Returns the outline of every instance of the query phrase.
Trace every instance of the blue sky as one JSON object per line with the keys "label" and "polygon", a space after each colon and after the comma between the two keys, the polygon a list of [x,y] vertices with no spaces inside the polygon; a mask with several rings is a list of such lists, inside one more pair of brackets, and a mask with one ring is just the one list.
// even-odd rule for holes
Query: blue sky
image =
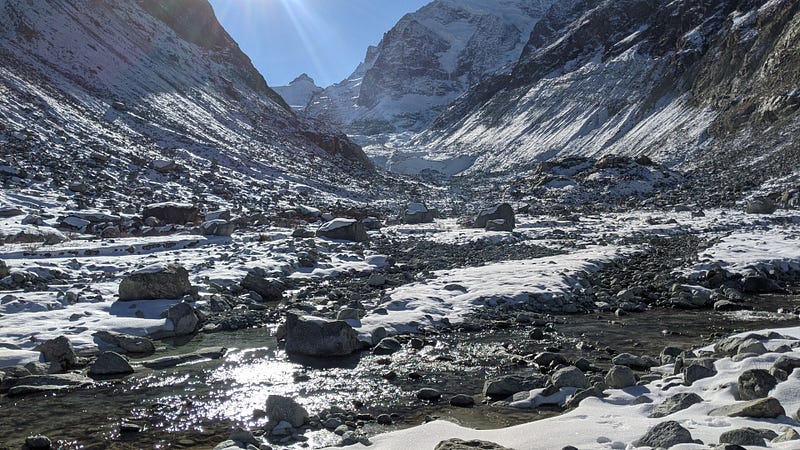
{"label": "blue sky", "polygon": [[266,79],[269,85],[274,86],[287,84],[301,73],[306,72],[322,87],[341,81],[348,76],[363,59],[368,46],[377,44],[381,38],[404,14],[415,11],[431,0],[210,0],[220,21]]}

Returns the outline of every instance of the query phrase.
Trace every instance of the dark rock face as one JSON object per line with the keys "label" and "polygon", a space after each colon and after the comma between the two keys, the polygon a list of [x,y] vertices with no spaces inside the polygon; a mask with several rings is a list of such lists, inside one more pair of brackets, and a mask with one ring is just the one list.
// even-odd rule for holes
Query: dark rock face
{"label": "dark rock face", "polygon": [[363,224],[355,219],[336,219],[323,225],[317,230],[316,235],[320,237],[325,237],[330,239],[351,241],[356,242],[364,242],[370,239]]}
{"label": "dark rock face", "polygon": [[510,450],[508,448],[492,442],[477,440],[465,440],[454,438],[440,442],[435,448],[435,450]]}
{"label": "dark rock face", "polygon": [[651,418],[659,418],[664,417],[685,409],[695,404],[703,402],[703,400],[700,396],[694,393],[680,393],[682,394],[677,394],[669,398],[655,408],[653,410],[649,416]]}
{"label": "dark rock face", "polygon": [[344,321],[333,321],[320,318],[300,316],[293,313],[288,313],[286,323],[286,352],[309,356],[322,357],[331,357],[348,355],[363,348],[363,344],[359,341],[356,333],[352,327]]}
{"label": "dark rock face", "polygon": [[283,293],[287,288],[285,284],[276,279],[270,278],[264,269],[256,268],[249,272],[241,282],[241,286],[246,289],[253,291],[260,295],[264,301],[270,302],[279,301],[283,298]]}
{"label": "dark rock face", "polygon": [[154,217],[160,222],[166,224],[178,224],[183,225],[189,223],[197,223],[199,220],[199,209],[194,205],[175,203],[165,203],[161,204],[155,204],[146,206],[143,211],[142,218]]}
{"label": "dark rock face", "polygon": [[119,301],[167,299],[178,299],[192,292],[187,270],[181,266],[173,264],[163,266],[152,266],[133,273],[124,278],[120,284],[119,291]]}
{"label": "dark rock face", "polygon": [[60,337],[47,341],[35,347],[35,351],[41,351],[46,362],[55,362],[61,365],[62,369],[68,369],[76,364],[77,360],[77,356],[71,343],[68,338],[64,336],[60,336]]}
{"label": "dark rock face", "polygon": [[752,369],[744,372],[739,376],[737,386],[740,400],[753,400],[767,397],[770,391],[777,386],[778,382],[776,378],[766,370],[762,369]]}
{"label": "dark rock face", "polygon": [[692,443],[693,441],[691,434],[687,429],[681,426],[678,422],[672,421],[667,421],[659,424],[650,429],[642,438],[634,442],[633,446],[647,446],[655,448],[669,448],[675,445],[683,443]]}
{"label": "dark rock face", "polygon": [[481,211],[478,215],[473,225],[474,228],[486,228],[490,221],[502,220],[505,227],[504,231],[511,231],[515,226],[515,214],[510,204],[506,203],[503,203],[494,207]]}

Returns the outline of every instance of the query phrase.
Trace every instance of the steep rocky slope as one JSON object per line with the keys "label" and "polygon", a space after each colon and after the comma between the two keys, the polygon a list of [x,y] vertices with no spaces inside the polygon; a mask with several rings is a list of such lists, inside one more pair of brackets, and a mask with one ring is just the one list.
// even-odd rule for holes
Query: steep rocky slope
{"label": "steep rocky slope", "polygon": [[[606,154],[645,155],[663,163],[729,174],[738,168],[750,176],[735,182],[750,185],[765,177],[787,175],[797,167],[800,94],[797,90],[800,24],[799,3],[787,0],[753,1],[685,1],[633,0],[594,2],[576,0],[558,3],[536,24],[527,45],[512,73],[487,79],[448,108],[428,130],[413,141],[414,155],[397,152],[392,163],[411,171],[431,166],[445,172],[466,169],[467,173],[519,171],[556,156],[577,155],[598,157]],[[427,149],[421,159],[418,146]]]}
{"label": "steep rocky slope", "polygon": [[313,99],[305,111],[311,116],[323,118],[339,125],[352,134],[374,134],[424,129],[443,109],[470,86],[486,76],[510,67],[521,54],[533,26],[554,0],[435,0],[418,11],[405,16],[384,36],[379,45],[368,50],[364,61],[348,79],[328,88]]}
{"label": "steep rocky slope", "polygon": [[342,135],[296,115],[266,83],[243,52],[218,23],[207,1],[173,0],[112,1],[74,0],[47,0],[32,2],[0,0],[0,145],[5,186],[52,181],[51,189],[65,188],[70,183],[83,183],[88,197],[107,197],[120,208],[130,202],[216,197],[257,202],[273,186],[283,183],[316,183],[321,190],[349,183],[341,172],[355,174],[371,169],[362,150]]}

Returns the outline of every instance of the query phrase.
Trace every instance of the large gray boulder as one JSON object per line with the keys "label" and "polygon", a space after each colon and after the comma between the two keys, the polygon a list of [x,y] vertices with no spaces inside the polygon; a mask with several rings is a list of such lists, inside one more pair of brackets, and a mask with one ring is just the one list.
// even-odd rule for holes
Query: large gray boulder
{"label": "large gray boulder", "polygon": [[568,366],[558,370],[552,374],[551,379],[554,387],[559,389],[565,387],[587,388],[589,385],[589,381],[581,370],[573,366]]}
{"label": "large gray boulder", "polygon": [[693,443],[691,433],[677,422],[673,421],[669,421],[658,424],[647,431],[645,435],[632,444],[638,447],[669,448],[675,445],[686,443]]}
{"label": "large gray boulder", "polygon": [[204,236],[219,236],[230,237],[236,229],[235,223],[220,219],[216,219],[214,220],[209,220],[201,224],[200,228]]}
{"label": "large gray boulder", "polygon": [[1,260],[0,261],[0,279],[5,277],[9,275],[10,274],[10,270],[5,261]]}
{"label": "large gray boulder", "polygon": [[336,218],[324,224],[317,230],[316,235],[319,237],[324,237],[329,239],[353,241],[356,242],[364,242],[370,239],[363,224],[355,219]]}
{"label": "large gray boulder", "polygon": [[757,418],[774,418],[785,415],[785,410],[779,401],[774,398],[769,397],[760,399],[728,405],[712,410],[708,415],[713,416],[744,417]]}
{"label": "large gray boulder", "polygon": [[188,223],[195,224],[200,220],[199,210],[196,206],[189,204],[185,204],[173,202],[152,204],[145,206],[142,214],[143,218],[154,217],[161,223],[168,224],[177,224],[184,225]]}
{"label": "large gray boulder", "polygon": [[126,357],[117,353],[108,351],[110,352],[102,352],[95,361],[89,368],[89,374],[99,376],[121,375],[133,373],[134,370]]}
{"label": "large gray boulder", "polygon": [[155,346],[149,338],[124,334],[110,331],[98,331],[92,335],[103,341],[116,346],[129,353],[144,354],[151,354],[155,352]]}
{"label": "large gray boulder", "polygon": [[265,407],[265,411],[270,423],[274,425],[284,421],[289,423],[294,427],[300,427],[308,421],[309,417],[308,413],[304,407],[300,405],[293,399],[289,397],[278,395],[269,395],[266,401]]}
{"label": "large gray boulder", "polygon": [[240,284],[244,288],[259,294],[264,301],[273,302],[282,300],[283,294],[287,288],[285,284],[278,280],[270,277],[264,269],[260,268],[254,268],[247,274]]}
{"label": "large gray boulder", "polygon": [[760,431],[752,428],[741,428],[724,432],[720,435],[719,440],[720,443],[740,445],[741,446],[753,446],[766,447],[764,437]]}
{"label": "large gray boulder", "polygon": [[89,378],[80,374],[72,373],[66,373],[64,374],[32,375],[22,377],[15,380],[8,393],[9,396],[23,395],[33,393],[49,392],[72,389],[90,386],[95,383]]}
{"label": "large gray boulder", "polygon": [[358,336],[354,329],[345,321],[333,320],[308,316],[302,316],[289,312],[287,316],[285,327],[286,336],[285,337],[287,353],[319,357],[329,357],[349,355],[363,348],[363,344],[358,340]]}
{"label": "large gray boulder", "polygon": [[167,311],[166,316],[167,319],[172,322],[173,326],[172,334],[176,336],[182,336],[194,333],[200,320],[196,312],[192,306],[187,303],[182,302],[170,306]]}
{"label": "large gray boulder", "polygon": [[157,264],[136,271],[125,277],[119,285],[119,301],[163,299],[179,299],[186,295],[191,293],[191,287],[187,270],[178,264],[169,264],[165,265]]}
{"label": "large gray boulder", "polygon": [[504,220],[504,225],[509,231],[515,229],[515,214],[510,204],[506,203],[503,203],[494,207],[481,211],[478,215],[473,225],[473,228],[482,228],[486,229],[489,221],[494,221],[499,219]]}
{"label": "large gray boulder", "polygon": [[745,209],[746,213],[751,214],[770,214],[774,213],[777,209],[777,205],[770,199],[765,197],[758,197],[760,198],[755,198],[749,201],[748,202]]}
{"label": "large gray boulder", "polygon": [[63,370],[69,369],[77,363],[77,357],[72,344],[67,337],[61,336],[57,338],[49,340],[35,347],[34,350],[41,352],[46,362],[54,362],[60,364]]}
{"label": "large gray boulder", "polygon": [[508,397],[519,392],[542,388],[547,384],[548,377],[543,375],[538,375],[528,376],[508,375],[500,377],[486,380],[484,385],[483,392],[484,396],[496,398],[503,398]]}
{"label": "large gray boulder", "polygon": [[688,408],[693,405],[702,402],[703,400],[700,396],[695,393],[681,393],[672,396],[656,407],[652,411],[648,418],[659,418],[664,417]]}
{"label": "large gray boulder", "polygon": [[777,386],[778,382],[776,378],[768,371],[763,369],[751,369],[744,372],[739,376],[737,385],[740,400],[753,400],[767,397],[770,391]]}
{"label": "large gray boulder", "polygon": [[436,209],[429,208],[425,205],[421,203],[410,203],[403,213],[402,218],[403,223],[408,224],[414,224],[433,223],[438,213]]}
{"label": "large gray boulder", "polygon": [[636,385],[637,381],[634,371],[629,366],[614,365],[605,376],[605,382],[608,387],[614,389],[622,389]]}

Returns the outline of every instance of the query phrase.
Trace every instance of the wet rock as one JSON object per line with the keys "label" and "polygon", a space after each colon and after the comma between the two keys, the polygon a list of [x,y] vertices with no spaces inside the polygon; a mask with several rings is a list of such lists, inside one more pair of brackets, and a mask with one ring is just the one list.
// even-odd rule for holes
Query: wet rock
{"label": "wet rock", "polygon": [[376,419],[377,423],[383,425],[389,425],[393,423],[393,421],[390,415],[388,414],[380,414]]}
{"label": "wet rock", "polygon": [[327,357],[349,355],[362,348],[362,344],[358,339],[358,335],[351,326],[344,321],[335,321],[309,316],[300,316],[295,313],[287,313],[286,330],[286,352],[310,356]]}
{"label": "wet rock", "polygon": [[616,389],[621,389],[633,386],[637,383],[636,377],[632,369],[628,366],[614,365],[605,376],[605,382],[609,388]]}
{"label": "wet rock", "polygon": [[260,445],[260,441],[254,436],[252,432],[239,427],[236,427],[231,433],[228,440],[234,441],[242,447],[247,447],[248,445],[252,445],[257,447]]}
{"label": "wet rock", "polygon": [[470,407],[474,406],[475,402],[473,397],[469,395],[463,394],[457,394],[450,399],[450,405],[458,407]]}
{"label": "wet rock", "polygon": [[745,446],[765,446],[765,440],[761,433],[757,430],[750,428],[742,428],[740,429],[730,430],[725,432],[720,435],[719,440],[720,443],[724,443]]}
{"label": "wet rock", "polygon": [[549,352],[542,352],[533,357],[533,362],[543,367],[547,367],[556,364],[567,364],[567,361],[565,357],[557,353]]}
{"label": "wet rock", "polygon": [[581,370],[573,366],[568,366],[558,370],[550,377],[555,388],[559,389],[563,387],[574,387],[583,389],[589,387],[589,381]]}
{"label": "wet rock", "polygon": [[29,450],[46,450],[50,449],[52,444],[50,439],[47,437],[42,435],[28,436],[25,441],[25,447]]}
{"label": "wet rock", "polygon": [[504,398],[519,392],[542,388],[547,384],[548,377],[541,375],[537,375],[526,377],[515,375],[511,375],[487,380],[484,385],[483,394],[484,396],[496,398]]}
{"label": "wet rock", "polygon": [[711,411],[708,415],[715,416],[741,417],[762,418],[774,418],[785,415],[785,410],[778,400],[774,398],[769,397],[765,398],[724,406]]}
{"label": "wet rock", "polygon": [[490,221],[503,220],[502,227],[504,231],[512,231],[515,227],[515,215],[512,207],[507,203],[503,203],[494,207],[481,211],[477,217],[473,224],[473,228],[481,228],[486,229]]}
{"label": "wet rock", "polygon": [[656,448],[669,448],[675,445],[694,442],[692,438],[691,433],[677,422],[673,421],[667,421],[659,424],[648,430],[646,434],[632,444],[635,446],[646,446]]}
{"label": "wet rock", "polygon": [[71,343],[68,338],[64,336],[60,336],[60,337],[47,341],[35,347],[34,350],[42,352],[45,362],[56,362],[65,370],[76,365],[77,360],[77,356]]}
{"label": "wet rock", "polygon": [[285,421],[295,427],[299,427],[306,423],[309,418],[308,413],[305,408],[300,405],[292,398],[279,395],[269,395],[266,401],[265,412],[270,421],[273,425]]}
{"label": "wet rock", "polygon": [[171,202],[152,204],[145,206],[142,215],[144,219],[153,217],[161,223],[168,224],[175,224],[184,225],[188,223],[194,224],[199,222],[199,208],[190,204],[186,204]]}
{"label": "wet rock", "polygon": [[435,389],[431,388],[423,388],[416,392],[416,397],[421,400],[433,401],[438,400],[442,396],[441,392]]}
{"label": "wet rock", "polygon": [[701,379],[712,377],[716,375],[716,371],[699,364],[694,363],[683,369],[684,385],[689,386],[695,382]]}
{"label": "wet rock", "polygon": [[693,405],[702,402],[703,400],[700,396],[694,393],[681,393],[672,396],[659,405],[654,408],[648,418],[659,418],[664,417],[688,408]]}
{"label": "wet rock", "polygon": [[136,336],[110,331],[98,331],[92,335],[127,352],[139,354],[151,354],[155,352],[155,347],[152,341],[145,337]]}
{"label": "wet rock", "polygon": [[200,321],[200,320],[195,310],[190,304],[181,302],[170,306],[167,311],[166,318],[173,323],[173,329],[170,334],[177,336],[182,336],[194,333]]}
{"label": "wet rock", "polygon": [[142,362],[142,366],[153,369],[163,369],[194,361],[205,359],[219,359],[225,354],[226,349],[222,347],[207,347],[191,353],[180,355],[163,357],[152,360]]}
{"label": "wet rock", "polygon": [[377,344],[373,350],[373,353],[377,355],[388,355],[393,353],[399,351],[402,347],[401,343],[394,338],[390,337],[385,337]]}
{"label": "wet rock", "polygon": [[57,391],[92,386],[94,381],[80,374],[69,373],[64,374],[30,375],[14,380],[13,384],[8,393],[9,396],[15,396],[33,393]]}
{"label": "wet rock", "polygon": [[99,355],[95,361],[89,368],[89,374],[92,375],[104,376],[111,375],[121,375],[133,373],[134,371],[127,358],[115,352],[104,352]]}
{"label": "wet rock", "polygon": [[456,438],[452,438],[438,443],[434,450],[512,450],[490,441],[472,440],[464,440]]}
{"label": "wet rock", "polygon": [[119,285],[119,301],[162,299],[179,299],[192,292],[187,270],[178,264],[156,264],[136,271],[125,277]]}
{"label": "wet rock", "polygon": [[402,218],[404,224],[414,224],[433,223],[437,215],[438,215],[436,210],[432,209],[421,203],[410,203],[403,213]]}
{"label": "wet rock", "polygon": [[343,240],[357,242],[362,242],[369,241],[369,237],[363,224],[355,219],[351,219],[337,218],[322,225],[316,232],[316,236],[337,240]]}
{"label": "wet rock", "polygon": [[255,292],[260,295],[263,301],[270,302],[282,301],[283,295],[287,288],[285,284],[278,280],[270,277],[264,269],[260,268],[254,268],[247,274],[240,284],[245,289]]}
{"label": "wet rock", "polygon": [[744,372],[739,376],[737,385],[740,400],[753,400],[767,397],[769,393],[778,383],[776,378],[766,370],[762,369],[752,369]]}

